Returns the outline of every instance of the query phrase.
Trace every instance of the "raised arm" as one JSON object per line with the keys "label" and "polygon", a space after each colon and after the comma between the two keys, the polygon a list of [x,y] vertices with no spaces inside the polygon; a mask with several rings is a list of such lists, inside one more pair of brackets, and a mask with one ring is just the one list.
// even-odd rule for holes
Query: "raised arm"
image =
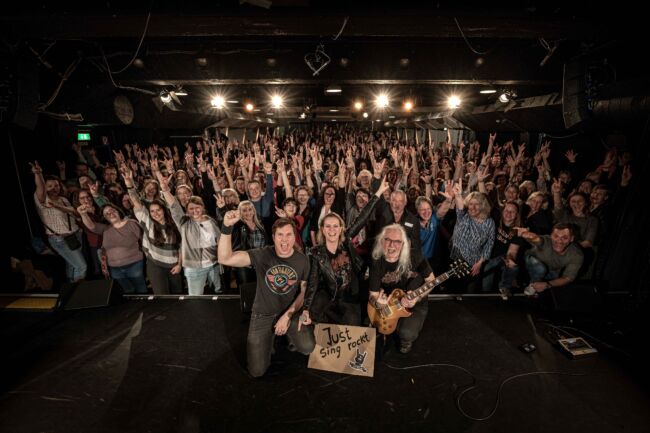
{"label": "raised arm", "polygon": [[218,244],[218,262],[223,265],[233,267],[245,267],[251,265],[250,255],[245,251],[232,252],[232,239],[231,241],[233,227],[240,219],[239,209],[226,212],[224,219],[221,234],[221,238]]}
{"label": "raised arm", "polygon": [[134,182],[133,177],[132,171],[128,168],[126,164],[121,164],[119,168],[125,183],[130,198],[133,204],[134,210],[140,210],[143,206],[138,192]]}
{"label": "raised arm", "polygon": [[31,168],[32,173],[34,174],[34,178],[36,187],[35,193],[39,203],[44,204],[46,200],[45,188],[45,184],[44,179],[42,173],[42,169],[39,164],[38,161],[34,161],[34,163],[29,163]]}

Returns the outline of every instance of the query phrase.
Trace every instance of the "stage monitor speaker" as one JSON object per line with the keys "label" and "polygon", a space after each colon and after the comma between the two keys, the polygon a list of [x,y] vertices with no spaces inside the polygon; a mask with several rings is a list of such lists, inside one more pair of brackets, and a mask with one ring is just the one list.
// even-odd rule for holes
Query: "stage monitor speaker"
{"label": "stage monitor speaker", "polygon": [[108,280],[96,280],[86,281],[72,285],[68,287],[62,301],[64,310],[71,310],[89,308],[104,307],[109,305],[113,286],[113,279]]}
{"label": "stage monitor speaker", "polygon": [[240,293],[240,306],[242,313],[251,313],[255,297],[257,282],[250,282],[239,285]]}
{"label": "stage monitor speaker", "polygon": [[575,61],[564,65],[563,78],[562,107],[564,122],[566,129],[571,128],[586,121],[590,118],[590,113],[587,96],[586,73],[584,65]]}

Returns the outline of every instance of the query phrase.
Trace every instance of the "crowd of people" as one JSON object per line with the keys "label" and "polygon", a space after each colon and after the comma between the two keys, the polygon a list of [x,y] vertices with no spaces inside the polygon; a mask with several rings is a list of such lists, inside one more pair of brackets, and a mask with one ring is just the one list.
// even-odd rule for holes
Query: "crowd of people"
{"label": "crowd of people", "polygon": [[[597,167],[584,167],[573,150],[564,151],[565,167],[553,170],[550,163],[551,142],[545,142],[535,147],[498,140],[497,134],[490,134],[487,143],[453,141],[418,143],[399,138],[394,130],[372,131],[323,127],[309,131],[292,131],[282,136],[260,135],[257,139],[240,142],[223,136],[178,147],[126,145],[113,151],[113,161],[99,161],[93,149],[72,145],[77,160],[73,168],[57,161],[58,176],[44,174],[37,160],[30,163],[36,186],[34,200],[51,248],[64,259],[69,281],[109,277],[118,282],[124,293],[187,294],[219,293],[235,285],[258,282],[248,338],[248,368],[253,376],[263,375],[269,365],[274,335],[287,334],[296,350],[308,354],[314,347],[313,324],[320,322],[361,325],[368,302],[377,309],[385,305],[393,289],[414,290],[444,271],[452,260],[464,260],[471,269],[470,275],[445,286],[452,291],[499,293],[505,300],[516,290],[535,298],[552,287],[563,287],[580,278],[601,278],[618,209],[632,177],[630,154],[609,149]],[[418,336],[427,313],[426,292],[417,298],[402,301],[414,314],[399,323],[400,350],[407,354]]]}

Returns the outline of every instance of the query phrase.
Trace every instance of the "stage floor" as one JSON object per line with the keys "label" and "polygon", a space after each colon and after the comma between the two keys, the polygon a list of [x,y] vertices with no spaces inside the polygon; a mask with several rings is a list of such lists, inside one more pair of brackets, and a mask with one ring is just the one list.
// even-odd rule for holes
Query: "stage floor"
{"label": "stage floor", "polygon": [[[497,299],[431,301],[423,332],[410,354],[401,355],[393,345],[377,360],[373,379],[307,369],[307,357],[289,351],[279,340],[271,368],[263,379],[250,379],[245,368],[246,317],[240,313],[238,300],[178,300],[130,301],[106,308],[53,313],[27,313],[5,312],[0,315],[2,343],[2,381],[0,391],[0,431],[13,433],[32,432],[309,432],[313,431],[362,432],[395,431],[458,432],[647,432],[650,428],[650,393],[607,352],[586,359],[570,360],[544,338],[545,323],[529,313],[524,303],[505,303]],[[455,399],[474,381],[472,377],[459,366],[475,375],[478,387],[462,396],[461,407],[468,415],[479,418],[491,414],[500,384],[509,377],[534,372],[558,372],[572,375],[542,374],[521,376],[504,383],[496,413],[486,421],[473,421],[460,412]],[[532,354],[523,353],[518,346],[529,341],[538,347]]]}

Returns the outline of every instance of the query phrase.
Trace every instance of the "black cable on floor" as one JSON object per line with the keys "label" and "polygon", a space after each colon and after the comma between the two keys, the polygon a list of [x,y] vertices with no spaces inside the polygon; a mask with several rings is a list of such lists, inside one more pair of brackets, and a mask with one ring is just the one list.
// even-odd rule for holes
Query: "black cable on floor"
{"label": "black cable on floor", "polygon": [[470,371],[463,367],[455,364],[438,363],[426,364],[404,367],[397,367],[384,363],[389,368],[396,370],[408,370],[426,367],[449,367],[459,369],[468,374],[472,379],[472,384],[459,393],[456,399],[456,407],[463,416],[474,421],[484,421],[490,419],[496,412],[500,403],[500,397],[502,389],[506,383],[521,377],[540,375],[553,375],[576,376],[586,376],[588,373],[571,373],[552,371],[528,372],[511,376],[503,380],[499,386],[496,397],[494,407],[486,417],[475,417],[469,414],[463,409],[461,401],[464,395],[477,387],[477,382],[476,378]]}

